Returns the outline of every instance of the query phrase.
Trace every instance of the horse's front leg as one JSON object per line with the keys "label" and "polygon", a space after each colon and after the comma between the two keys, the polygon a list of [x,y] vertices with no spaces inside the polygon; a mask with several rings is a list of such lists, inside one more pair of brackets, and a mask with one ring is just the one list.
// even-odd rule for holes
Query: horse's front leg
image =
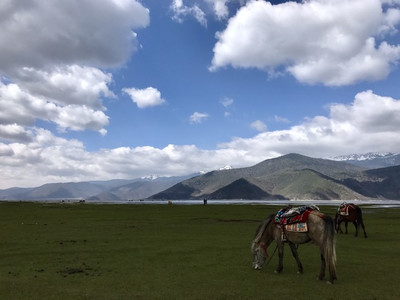
{"label": "horse's front leg", "polygon": [[292,254],[296,261],[298,266],[298,273],[301,274],[303,273],[303,267],[299,258],[297,250],[296,245],[290,242],[289,244]]}
{"label": "horse's front leg", "polygon": [[279,241],[277,241],[278,252],[278,256],[279,260],[277,270],[276,268],[275,273],[281,273],[283,269],[283,260],[284,250],[284,246],[283,242]]}
{"label": "horse's front leg", "polygon": [[341,228],[341,222],[337,224],[337,233],[343,233],[342,229]]}
{"label": "horse's front leg", "polygon": [[345,234],[348,234],[348,221],[345,221]]}
{"label": "horse's front leg", "polygon": [[323,280],[325,276],[326,264],[326,262],[324,257],[321,253],[321,266],[320,273],[318,277],[319,280]]}

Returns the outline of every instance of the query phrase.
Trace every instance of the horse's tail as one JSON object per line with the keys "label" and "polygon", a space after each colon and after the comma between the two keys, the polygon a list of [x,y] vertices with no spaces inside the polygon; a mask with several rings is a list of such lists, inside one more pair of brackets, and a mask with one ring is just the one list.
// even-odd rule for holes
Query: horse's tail
{"label": "horse's tail", "polygon": [[357,226],[361,226],[359,225],[363,224],[362,210],[361,209],[359,206],[356,206],[356,214]]}
{"label": "horse's tail", "polygon": [[334,220],[330,217],[326,215],[324,217],[325,224],[324,235],[324,246],[325,244],[324,252],[324,256],[326,263],[330,276],[330,280],[333,284],[333,280],[337,279],[336,274],[336,248],[335,225]]}

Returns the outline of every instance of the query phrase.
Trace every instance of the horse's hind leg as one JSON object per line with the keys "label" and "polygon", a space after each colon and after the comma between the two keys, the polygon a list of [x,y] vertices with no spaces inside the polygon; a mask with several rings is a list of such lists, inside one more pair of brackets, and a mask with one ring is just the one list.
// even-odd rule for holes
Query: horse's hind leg
{"label": "horse's hind leg", "polygon": [[367,234],[365,230],[365,227],[363,221],[361,221],[361,226],[363,230],[364,234],[364,237],[367,238]]}
{"label": "horse's hind leg", "polygon": [[290,248],[292,252],[292,254],[296,261],[298,266],[298,273],[302,274],[303,272],[303,267],[299,258],[297,250],[296,245],[292,243],[289,243]]}
{"label": "horse's hind leg", "polygon": [[319,280],[323,280],[325,276],[326,264],[326,262],[324,257],[321,253],[321,266],[320,273],[318,277]]}

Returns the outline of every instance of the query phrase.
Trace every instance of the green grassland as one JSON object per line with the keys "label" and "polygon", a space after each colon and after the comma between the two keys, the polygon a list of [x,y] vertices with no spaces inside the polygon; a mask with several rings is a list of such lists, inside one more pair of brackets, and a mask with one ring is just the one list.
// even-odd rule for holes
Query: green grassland
{"label": "green grassland", "polygon": [[[313,244],[300,245],[299,251],[304,267],[304,274],[298,276],[296,266],[288,247],[286,247],[283,272],[278,275],[273,272],[277,264],[277,255],[260,271],[251,270],[250,244],[259,223],[269,214],[277,210],[275,206],[237,205],[209,205],[205,206],[167,205],[104,205],[82,204],[14,203],[0,203],[0,299],[342,299],[400,299],[398,284],[400,277],[400,209],[362,207],[368,238],[354,237],[354,226],[349,224],[349,235],[337,235],[338,281],[332,286],[316,279],[320,265],[319,251]],[[333,216],[336,208],[321,206],[321,211]],[[268,251],[273,253],[274,243]]]}

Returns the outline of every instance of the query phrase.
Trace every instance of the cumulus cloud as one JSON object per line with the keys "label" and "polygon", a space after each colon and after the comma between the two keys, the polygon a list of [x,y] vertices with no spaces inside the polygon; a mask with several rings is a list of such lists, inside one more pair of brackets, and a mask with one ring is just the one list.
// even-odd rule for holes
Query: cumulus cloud
{"label": "cumulus cloud", "polygon": [[270,72],[282,69],[291,74],[301,82],[312,84],[319,83],[332,86],[338,86],[351,84],[361,81],[371,81],[383,79],[388,75],[392,66],[400,59],[400,45],[390,45],[386,40],[379,42],[386,34],[395,32],[400,20],[400,10],[398,4],[392,2],[389,9],[383,10],[381,0],[312,0],[299,3],[293,2],[288,2],[277,5],[262,1],[251,1],[239,10],[235,16],[230,19],[225,30],[217,34],[218,41],[214,48],[214,55],[210,70],[216,70],[222,67],[230,65],[236,68],[256,68]]}
{"label": "cumulus cloud", "polygon": [[400,101],[389,97],[383,97],[375,94],[370,90],[356,94],[354,101],[350,105],[338,104],[332,104],[329,109],[329,116],[317,116],[307,119],[301,124],[293,126],[289,129],[262,133],[252,138],[235,138],[231,142],[219,145],[223,148],[229,148],[246,152],[258,156],[263,153],[281,153],[296,152],[315,157],[328,157],[340,154],[361,153],[380,151],[398,152],[400,145],[400,133],[397,129],[400,125]]}
{"label": "cumulus cloud", "polygon": [[125,62],[136,48],[136,34],[131,30],[149,25],[149,12],[137,1],[115,1],[111,0],[105,1],[88,0],[78,1],[59,1],[55,0],[22,2],[7,0],[1,4],[0,13],[0,25],[2,29],[0,33],[0,71],[7,73],[19,68],[28,67],[40,69],[54,65],[69,65],[76,64],[101,67],[115,67]]}
{"label": "cumulus cloud", "polygon": [[16,83],[23,88],[35,95],[39,95],[45,97],[53,102],[63,105],[70,104],[80,104],[99,109],[102,108],[101,96],[111,98],[115,97],[114,93],[109,90],[108,86],[112,81],[112,75],[104,72],[97,68],[77,65],[68,65],[64,66],[56,66],[50,70],[46,70],[24,67],[18,71],[18,76],[14,77]]}
{"label": "cumulus cloud", "polygon": [[[108,117],[100,110],[95,110],[84,105],[67,105],[61,106],[49,101],[44,98],[38,96],[34,96],[23,90],[17,85],[12,83],[6,85],[0,82],[0,125],[11,125],[20,128],[24,126],[33,126],[36,119],[40,119],[56,123],[61,131],[68,129],[75,130],[82,130],[89,129],[98,131],[102,134],[105,134],[104,127],[108,125]],[[21,139],[21,129],[18,131],[9,131],[8,139]],[[16,133],[15,137],[10,136],[12,132]]]}
{"label": "cumulus cloud", "polygon": [[201,123],[206,120],[209,116],[207,113],[203,113],[195,112],[190,116],[190,123],[193,124],[197,124]]}
{"label": "cumulus cloud", "polygon": [[[109,124],[102,101],[104,97],[111,98],[116,97],[108,87],[112,82],[112,75],[102,70],[104,68],[118,67],[125,63],[137,47],[137,38],[134,29],[149,26],[149,11],[140,2],[133,0],[113,0],[99,1],[91,0],[59,2],[55,0],[22,2],[7,0],[0,5],[0,89],[0,122],[3,138],[9,140],[25,140],[29,138],[29,127],[34,126],[37,119],[54,122],[60,131],[71,130],[95,130],[104,135],[107,131],[104,127]],[[10,130],[13,125],[15,130]]]}
{"label": "cumulus cloud", "polygon": [[161,93],[156,88],[150,87],[148,87],[144,89],[130,88],[124,88],[123,91],[124,92],[130,96],[132,100],[139,108],[143,108],[161,105],[165,103],[167,101],[161,97]]}
{"label": "cumulus cloud", "polygon": [[[330,104],[328,116],[315,116],[285,130],[262,132],[251,138],[234,138],[229,142],[221,144],[215,150],[204,150],[192,145],[169,145],[163,148],[147,146],[137,147],[123,147],[111,149],[103,149],[92,152],[87,151],[81,142],[57,137],[47,130],[37,128],[26,134],[30,137],[29,142],[24,143],[16,141],[7,145],[0,142],[0,169],[0,188],[15,186],[34,186],[49,182],[93,180],[97,179],[134,178],[154,174],[162,176],[182,175],[201,170],[213,170],[225,165],[236,167],[250,166],[263,160],[292,152],[296,152],[314,157],[329,157],[333,155],[371,152],[369,151],[397,152],[400,147],[400,100],[375,94],[371,91],[365,91],[357,94],[351,104]],[[0,126],[0,135],[12,130],[24,132],[22,128],[13,125],[7,128]]]}

